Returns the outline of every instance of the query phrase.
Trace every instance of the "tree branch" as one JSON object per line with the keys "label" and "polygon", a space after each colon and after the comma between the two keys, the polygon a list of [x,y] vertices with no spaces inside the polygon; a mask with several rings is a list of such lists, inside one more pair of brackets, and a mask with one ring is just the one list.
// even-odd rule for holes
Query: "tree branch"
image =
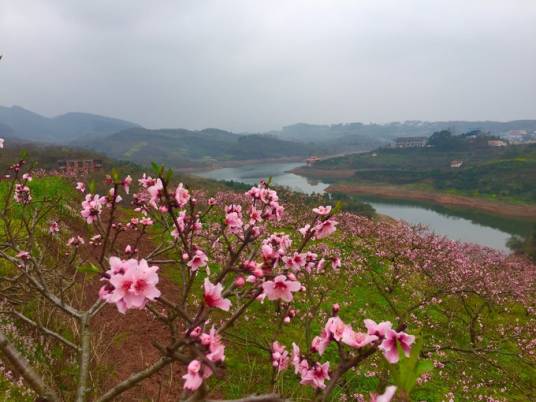
{"label": "tree branch", "polygon": [[162,357],[151,366],[130,376],[130,377],[109,390],[95,402],[105,402],[113,400],[114,398],[143,380],[159,371],[162,368],[171,363],[173,359],[169,357]]}
{"label": "tree branch", "polygon": [[17,311],[11,312],[17,317],[27,323],[37,328],[46,334],[51,336],[63,343],[65,345],[72,348],[77,351],[80,351],[80,349],[77,345],[63,337],[63,336],[41,325],[27,317],[23,314]]}

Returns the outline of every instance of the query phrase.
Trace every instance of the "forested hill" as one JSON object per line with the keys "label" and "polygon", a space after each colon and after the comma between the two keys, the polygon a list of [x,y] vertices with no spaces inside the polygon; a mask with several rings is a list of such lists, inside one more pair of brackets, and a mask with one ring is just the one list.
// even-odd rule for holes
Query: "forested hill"
{"label": "forested hill", "polygon": [[76,145],[85,147],[100,152],[117,159],[133,161],[138,163],[145,164],[158,160],[169,166],[176,167],[190,166],[194,163],[211,163],[219,161],[238,160],[247,160],[292,157],[305,157],[316,151],[321,151],[319,147],[280,139],[269,135],[240,135],[217,129],[208,129],[197,131],[182,129],[168,129],[152,130],[141,128],[132,128],[104,137],[78,141]]}
{"label": "forested hill", "polygon": [[291,157],[302,158],[313,154],[323,156],[365,151],[390,144],[395,137],[414,136],[429,136],[435,131],[450,129],[455,133],[477,130],[481,130],[495,136],[501,136],[513,130],[523,130],[530,133],[536,131],[536,120],[520,120],[508,122],[478,121],[450,121],[438,122],[408,121],[383,124],[369,123],[351,123],[324,125],[307,124],[303,123],[287,126],[280,130],[261,133],[238,134],[214,128],[201,130],[176,129],[146,129],[133,122],[92,114],[75,112],[49,118],[18,106],[0,107],[0,138],[23,141],[58,144],[85,148],[103,153],[114,158],[145,164],[157,159],[172,167],[200,167],[223,161],[259,160]]}
{"label": "forested hill", "polygon": [[395,137],[414,136],[429,136],[433,133],[443,130],[449,130],[456,134],[478,130],[499,136],[507,133],[512,130],[525,130],[529,132],[536,131],[536,120],[517,120],[508,122],[488,121],[413,121],[395,122],[383,124],[371,123],[355,123],[320,125],[301,123],[288,126],[279,131],[274,131],[273,134],[288,140],[323,143],[335,142],[339,144],[352,145],[358,144],[379,146],[391,142]]}
{"label": "forested hill", "polygon": [[[449,148],[439,147],[399,149],[395,148],[387,148],[368,153],[351,155],[321,161],[315,165],[317,175],[333,176],[333,171],[342,171],[351,172],[352,176],[340,181],[349,184],[383,184],[411,186],[418,189],[432,190],[515,202],[536,203],[536,144],[495,147],[480,145],[463,147],[457,145]],[[460,167],[450,167],[453,161],[463,162]]]}

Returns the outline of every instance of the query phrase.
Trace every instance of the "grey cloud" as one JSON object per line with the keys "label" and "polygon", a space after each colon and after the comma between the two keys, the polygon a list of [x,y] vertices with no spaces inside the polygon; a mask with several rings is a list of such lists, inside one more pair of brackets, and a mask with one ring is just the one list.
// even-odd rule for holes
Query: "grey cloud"
{"label": "grey cloud", "polygon": [[143,1],[1,0],[0,5],[0,52],[6,55],[0,66],[0,105],[18,104],[49,116],[75,110],[111,115],[136,121],[149,127],[224,128],[239,131],[268,130],[299,121],[326,123],[346,121],[365,121],[473,119],[505,119],[536,118],[536,2],[529,0],[453,0],[447,1],[399,0],[249,0]]}

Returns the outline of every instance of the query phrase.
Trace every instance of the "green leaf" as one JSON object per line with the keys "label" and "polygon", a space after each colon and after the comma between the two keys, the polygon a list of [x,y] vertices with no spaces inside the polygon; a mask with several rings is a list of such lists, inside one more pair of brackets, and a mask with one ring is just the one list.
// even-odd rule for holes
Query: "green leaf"
{"label": "green leaf", "polygon": [[166,173],[165,179],[167,184],[168,183],[171,182],[172,176],[173,178],[173,173],[172,169],[168,169]]}
{"label": "green leaf", "polygon": [[95,274],[100,272],[100,269],[95,264],[91,263],[87,263],[78,267],[77,270],[78,271],[82,273]]}
{"label": "green leaf", "polygon": [[342,211],[343,207],[343,203],[341,201],[337,201],[333,210],[333,213],[334,215]]}
{"label": "green leaf", "polygon": [[395,384],[402,390],[409,394],[416,384],[418,378],[424,373],[433,369],[433,365],[431,361],[427,360],[419,360],[420,353],[422,349],[423,343],[422,338],[419,337],[413,346],[410,355],[406,356],[398,343],[397,346],[400,358],[399,363],[392,368],[392,373]]}
{"label": "green leaf", "polygon": [[163,167],[158,164],[155,162],[151,162],[151,166],[153,171],[154,171],[157,176],[161,176],[160,175],[162,171]]}
{"label": "green leaf", "polygon": [[88,184],[88,188],[90,193],[95,193],[96,189],[96,185],[95,180],[91,179],[93,180],[90,180]]}
{"label": "green leaf", "polygon": [[111,172],[111,176],[113,180],[114,183],[119,183],[121,181],[120,178],[119,174],[117,170],[118,169],[113,168]]}

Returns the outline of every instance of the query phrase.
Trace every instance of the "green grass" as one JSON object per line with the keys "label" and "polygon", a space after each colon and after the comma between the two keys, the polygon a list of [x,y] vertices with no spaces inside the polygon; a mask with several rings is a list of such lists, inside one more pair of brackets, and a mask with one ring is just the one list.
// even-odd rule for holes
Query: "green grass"
{"label": "green grass", "polygon": [[[299,312],[297,317],[279,333],[274,311],[274,303],[254,303],[250,312],[237,323],[226,340],[226,363],[228,376],[225,381],[209,380],[214,392],[227,398],[235,398],[256,392],[266,392],[272,389],[298,401],[310,401],[314,391],[301,385],[291,369],[281,375],[272,384],[272,371],[269,354],[256,346],[257,342],[267,348],[275,339],[290,348],[292,342],[298,342],[303,351],[307,349],[304,328],[311,321],[311,336],[317,335],[329,316],[333,302],[342,303],[341,316],[344,321],[353,325],[355,329],[363,328],[362,320],[369,317],[378,321],[389,320],[396,322],[397,318],[380,292],[374,285],[373,278],[385,284],[390,278],[392,261],[371,254],[364,248],[361,240],[354,237],[345,237],[339,231],[323,243],[342,252],[344,265],[340,274],[315,277],[306,285],[325,292],[319,311],[313,318],[304,315],[311,305],[303,296],[297,297],[295,307]],[[507,398],[513,401],[526,401],[524,390],[536,388],[536,371],[533,367],[520,365],[519,359],[515,357],[519,347],[507,336],[497,336],[498,330],[512,322],[517,322],[520,326],[527,325],[530,318],[518,304],[511,302],[506,308],[486,310],[482,317],[483,332],[499,344],[501,353],[493,357],[496,367],[470,355],[450,353],[444,358],[445,368],[433,370],[429,381],[416,387],[411,396],[413,400],[442,401],[449,391],[455,391],[458,400],[478,400],[478,394]],[[446,298],[441,305],[428,305],[416,310],[414,316],[408,320],[408,332],[423,337],[425,348],[431,348],[437,343],[445,344],[451,342],[464,347],[470,347],[463,310],[455,298]],[[392,382],[390,367],[378,353],[356,370],[348,373],[342,386],[337,389],[332,400],[337,401],[359,392],[366,396]],[[35,178],[31,185],[32,193],[35,199],[54,195],[68,200],[79,196],[69,181],[55,177]],[[396,288],[391,295],[401,310],[411,306],[419,292],[425,291],[426,277],[416,275],[403,286]],[[166,266],[161,272],[178,285],[181,279],[180,268]],[[319,200],[288,194],[293,204],[302,207]],[[332,344],[320,361],[337,361],[335,348]],[[0,395],[8,395],[10,384],[0,376]],[[290,234],[296,243],[300,236],[290,227],[276,229]],[[203,276],[201,274],[195,281],[196,297],[200,297]],[[473,378],[470,389],[464,392],[460,380]],[[218,222],[222,217],[216,214],[208,216],[204,224]],[[476,382],[492,382],[482,390],[472,387]],[[35,359],[45,360],[43,351],[36,350]],[[69,378],[71,367],[66,365],[62,376]],[[120,345],[125,334],[119,334],[113,341]],[[6,182],[0,183],[0,195],[5,194]],[[28,400],[18,396],[8,400],[24,402]],[[447,312],[455,312],[457,318],[452,321]],[[352,260],[355,255],[362,256],[363,262]],[[213,184],[212,190],[222,189],[221,184]],[[467,301],[475,305],[481,301],[475,298]],[[61,359],[61,352],[53,350],[53,355]],[[376,376],[369,376],[367,372],[374,372]],[[198,182],[195,186],[202,186],[204,182]],[[506,387],[507,392],[502,392],[501,387]],[[158,231],[158,225],[150,229]]]}

